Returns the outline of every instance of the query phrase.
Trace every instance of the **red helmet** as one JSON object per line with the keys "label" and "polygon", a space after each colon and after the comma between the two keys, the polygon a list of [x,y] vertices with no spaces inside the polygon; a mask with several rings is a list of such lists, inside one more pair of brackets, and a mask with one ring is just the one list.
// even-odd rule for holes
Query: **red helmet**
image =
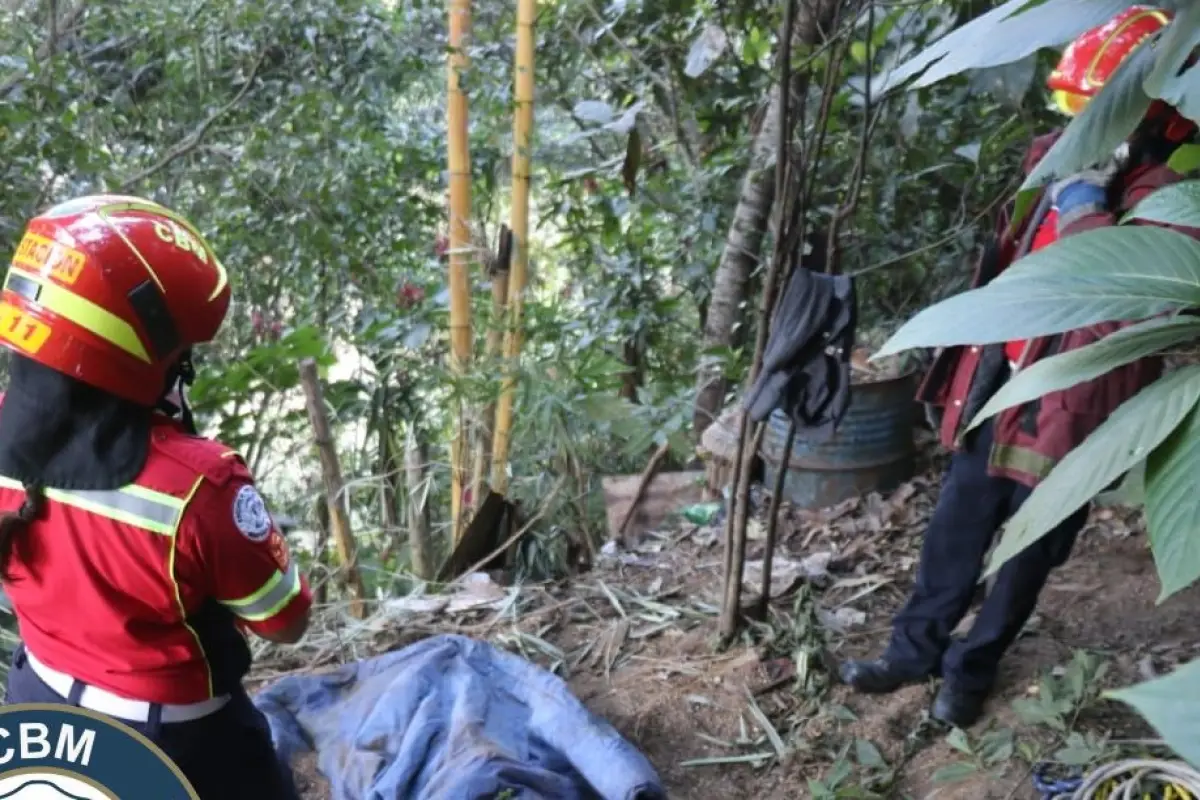
{"label": "red helmet", "polygon": [[191,345],[212,340],[224,320],[231,299],[226,270],[196,228],[179,215],[154,202],[132,196],[98,195],[79,198],[53,207],[31,220],[13,258],[0,298],[0,344],[21,355],[95,387],[146,406],[153,406],[165,392],[168,376]]}
{"label": "red helmet", "polygon": [[1060,111],[1070,116],[1078,114],[1095,95],[1121,64],[1146,39],[1167,26],[1172,18],[1171,12],[1146,6],[1134,5],[1107,22],[1089,30],[1068,45],[1047,82],[1055,104]]}

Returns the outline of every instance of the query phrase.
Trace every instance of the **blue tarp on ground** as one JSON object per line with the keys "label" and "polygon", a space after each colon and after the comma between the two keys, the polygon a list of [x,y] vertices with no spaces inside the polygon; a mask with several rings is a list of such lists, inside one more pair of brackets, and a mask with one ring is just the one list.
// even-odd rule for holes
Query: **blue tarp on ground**
{"label": "blue tarp on ground", "polygon": [[661,781],[647,759],[606,722],[590,713],[557,677],[527,661],[483,642],[446,634],[421,641],[402,650],[345,666],[328,675],[290,676],[259,692],[254,702],[267,715],[281,759],[315,749],[321,772],[330,780],[333,800],[496,800],[665,800]]}

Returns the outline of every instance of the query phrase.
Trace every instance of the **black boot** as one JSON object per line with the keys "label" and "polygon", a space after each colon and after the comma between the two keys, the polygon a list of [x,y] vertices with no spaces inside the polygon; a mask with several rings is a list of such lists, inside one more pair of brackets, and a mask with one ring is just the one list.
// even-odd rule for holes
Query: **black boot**
{"label": "black boot", "polygon": [[841,663],[839,671],[842,682],[863,693],[874,694],[884,694],[893,692],[904,686],[921,682],[930,676],[926,673],[892,664],[882,658],[871,660],[850,660]]}
{"label": "black boot", "polygon": [[982,715],[989,692],[969,691],[956,688],[950,681],[944,681],[934,700],[930,714],[933,718],[952,726],[964,729],[968,728],[978,721]]}

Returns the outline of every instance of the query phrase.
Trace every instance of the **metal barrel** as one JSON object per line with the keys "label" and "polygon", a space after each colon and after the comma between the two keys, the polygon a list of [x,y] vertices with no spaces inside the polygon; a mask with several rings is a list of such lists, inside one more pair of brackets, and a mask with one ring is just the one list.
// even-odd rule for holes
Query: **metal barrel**
{"label": "metal barrel", "polygon": [[[824,441],[806,438],[804,430],[797,430],[784,482],[783,499],[799,507],[813,509],[831,506],[851,497],[873,491],[888,492],[913,477],[915,466],[915,449],[913,440],[915,372],[910,372],[893,379],[853,385],[847,412],[836,432]],[[764,477],[767,488],[774,486],[787,436],[788,418],[779,410],[769,417],[761,451],[764,462]]]}

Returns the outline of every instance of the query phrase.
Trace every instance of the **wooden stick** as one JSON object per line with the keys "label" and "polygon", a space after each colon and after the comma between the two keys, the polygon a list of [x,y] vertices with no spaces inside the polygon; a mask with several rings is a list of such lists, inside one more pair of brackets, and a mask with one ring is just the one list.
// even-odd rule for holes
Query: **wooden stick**
{"label": "wooden stick", "polygon": [[757,610],[757,618],[765,621],[771,597],[771,580],[774,552],[777,540],[778,518],[786,475],[790,465],[790,457],[796,434],[796,424],[794,419],[790,419],[783,449],[769,507],[764,545],[763,566],[763,582]]}
{"label": "wooden stick", "polygon": [[649,460],[642,474],[631,503],[613,537],[623,544],[626,530],[635,513],[636,509],[643,497],[669,451],[669,442],[664,442],[654,453]]}
{"label": "wooden stick", "polygon": [[365,590],[356,562],[356,549],[344,497],[344,484],[315,360],[305,358],[299,365],[300,380],[304,391],[309,419],[314,431],[315,443],[321,463],[322,475],[330,519],[330,526],[343,567],[344,585],[350,597],[351,613],[360,620],[366,616],[363,601]]}
{"label": "wooden stick", "polygon": [[430,535],[428,489],[425,479],[425,464],[415,431],[410,428],[405,446],[404,461],[407,490],[407,515],[411,568],[413,573],[423,580],[431,580],[435,573],[433,550]]}
{"label": "wooden stick", "polygon": [[[786,258],[784,243],[788,237],[782,229],[786,204],[783,197],[790,165],[790,145],[793,121],[790,114],[791,84],[791,47],[797,0],[785,0],[786,8],[780,34],[779,77],[778,85],[780,114],[775,173],[777,217],[775,253],[764,280],[753,360],[746,386],[752,386],[761,368],[771,319],[776,305],[781,264]],[[742,410],[735,485],[726,528],[725,578],[722,607],[719,622],[719,634],[726,643],[735,635],[740,623],[741,586],[744,569],[751,469],[753,461],[759,450],[766,426],[758,424],[752,443],[748,448],[749,430],[748,412]]]}

